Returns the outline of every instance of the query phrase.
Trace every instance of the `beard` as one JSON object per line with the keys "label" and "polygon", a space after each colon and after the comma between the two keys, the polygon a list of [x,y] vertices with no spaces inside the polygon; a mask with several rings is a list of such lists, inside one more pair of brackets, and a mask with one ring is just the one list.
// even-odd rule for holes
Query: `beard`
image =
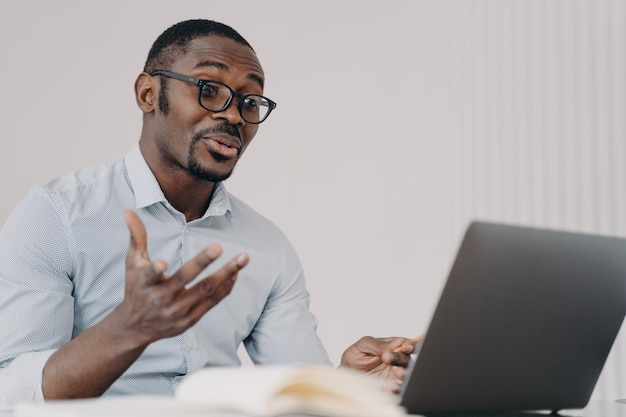
{"label": "beard", "polygon": [[[225,133],[240,138],[239,133],[236,127],[225,123],[214,127],[210,129],[206,129],[195,134],[190,142],[187,159],[187,168],[189,172],[197,178],[215,183],[224,181],[230,177],[236,164],[227,172],[223,172],[202,166],[195,154],[196,148],[203,136],[213,133]],[[227,161],[222,155],[215,153],[210,154],[219,166],[220,162]],[[237,162],[241,152],[241,146],[237,154]]]}

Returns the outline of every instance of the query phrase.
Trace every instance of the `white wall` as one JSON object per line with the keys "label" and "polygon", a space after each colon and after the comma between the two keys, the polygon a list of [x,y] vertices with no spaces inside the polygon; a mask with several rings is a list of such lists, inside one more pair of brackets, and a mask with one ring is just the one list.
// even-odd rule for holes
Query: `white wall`
{"label": "white wall", "polygon": [[[186,18],[212,18],[234,26],[255,47],[267,74],[266,94],[280,103],[278,109],[263,126],[229,184],[230,189],[273,220],[290,236],[306,268],[321,336],[336,363],[345,347],[364,334],[413,336],[424,331],[466,224],[473,218],[626,236],[626,123],[626,4],[621,0],[506,0],[266,1],[181,1],[145,0],[96,2],[5,1],[0,8],[0,41],[2,45],[0,72],[0,190],[0,224],[30,186],[83,166],[122,156],[138,138],[141,114],[134,104],[133,84],[153,40],[169,25]],[[596,398],[626,398],[626,344],[620,336],[595,393]]]}

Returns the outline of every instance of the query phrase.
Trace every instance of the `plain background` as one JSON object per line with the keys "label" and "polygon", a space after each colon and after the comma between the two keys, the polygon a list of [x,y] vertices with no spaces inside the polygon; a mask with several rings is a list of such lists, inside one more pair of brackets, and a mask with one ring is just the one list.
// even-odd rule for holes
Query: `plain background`
{"label": "plain background", "polygon": [[[0,68],[0,190],[0,224],[31,186],[87,165],[122,157],[138,139],[142,116],[134,103],[133,84],[154,39],[170,25],[188,18],[211,18],[231,25],[250,41],[257,52],[268,76],[265,93],[279,105],[260,131],[226,186],[283,229],[298,251],[307,274],[313,309],[319,320],[319,333],[336,365],[343,350],[362,335],[401,335],[410,337],[424,332],[465,228],[472,219],[477,219],[626,236],[626,112],[626,4],[621,0],[533,0],[239,1],[177,1],[147,0],[102,2],[25,0],[3,2],[0,8],[1,63]],[[620,336],[596,389],[595,398],[626,398],[626,353]]]}

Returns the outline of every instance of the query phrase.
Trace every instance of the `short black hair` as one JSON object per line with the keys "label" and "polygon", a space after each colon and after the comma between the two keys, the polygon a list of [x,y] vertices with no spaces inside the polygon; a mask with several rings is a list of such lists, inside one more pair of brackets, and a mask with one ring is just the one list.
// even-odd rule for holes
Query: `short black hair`
{"label": "short black hair", "polygon": [[192,20],[188,20],[177,23],[167,29],[156,39],[149,52],[144,68],[144,72],[150,73],[157,70],[168,70],[177,58],[185,54],[190,42],[194,39],[199,37],[212,35],[225,37],[247,46],[254,51],[250,44],[235,30],[231,27],[225,24],[210,20],[202,19],[196,19]]}

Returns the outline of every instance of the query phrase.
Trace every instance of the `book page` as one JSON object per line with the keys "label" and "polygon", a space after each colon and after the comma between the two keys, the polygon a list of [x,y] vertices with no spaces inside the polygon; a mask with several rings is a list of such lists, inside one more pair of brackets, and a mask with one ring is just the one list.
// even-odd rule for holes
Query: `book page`
{"label": "book page", "polygon": [[281,367],[262,366],[253,368],[207,368],[196,372],[183,380],[176,394],[178,401],[186,404],[205,405],[207,409],[240,412],[255,416],[275,416],[289,414],[307,414],[323,416],[358,417],[394,417],[404,415],[403,409],[397,406],[397,398],[389,393],[376,377],[344,368],[335,368],[327,366]]}

